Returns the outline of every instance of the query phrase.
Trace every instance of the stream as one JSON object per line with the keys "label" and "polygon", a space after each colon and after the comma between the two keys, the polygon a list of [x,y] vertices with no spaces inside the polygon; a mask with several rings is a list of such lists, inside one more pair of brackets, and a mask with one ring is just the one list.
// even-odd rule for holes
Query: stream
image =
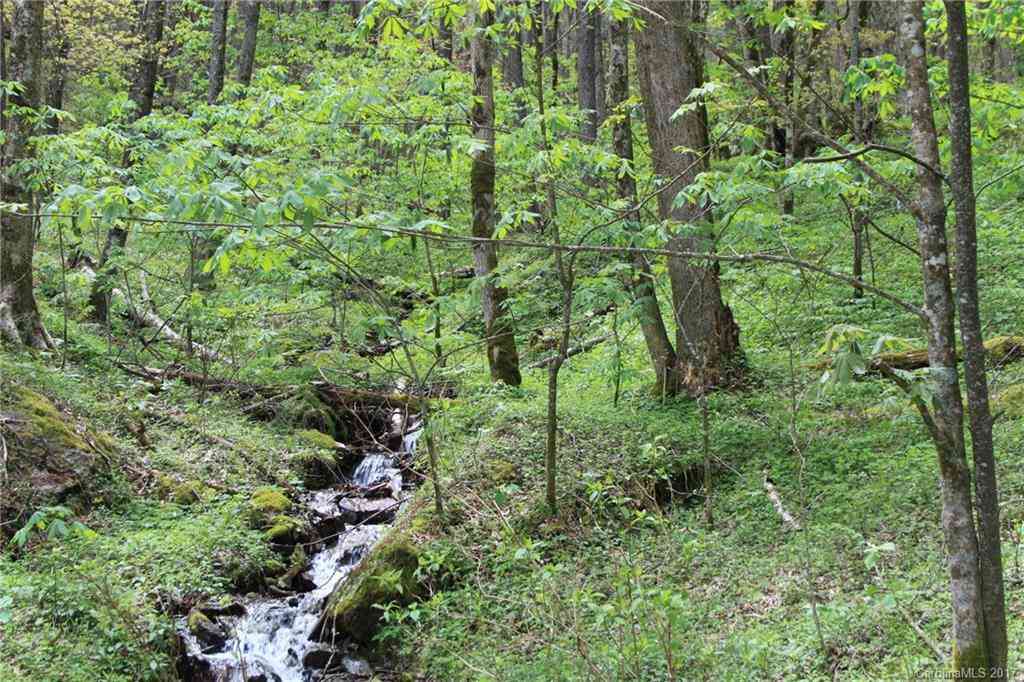
{"label": "stream", "polygon": [[409,498],[400,468],[403,459],[413,456],[421,429],[417,425],[402,435],[398,452],[369,452],[339,485],[305,494],[300,500],[314,520],[322,541],[314,545],[306,569],[291,583],[300,585],[300,592],[271,595],[246,595],[228,607],[196,607],[212,621],[212,630],[227,636],[196,636],[185,617],[178,622],[178,630],[185,647],[185,679],[216,682],[309,682],[326,679],[336,680],[365,679],[374,674],[369,664],[342,645],[335,648],[310,638],[330,594],[360,563],[390,526],[400,506]]}

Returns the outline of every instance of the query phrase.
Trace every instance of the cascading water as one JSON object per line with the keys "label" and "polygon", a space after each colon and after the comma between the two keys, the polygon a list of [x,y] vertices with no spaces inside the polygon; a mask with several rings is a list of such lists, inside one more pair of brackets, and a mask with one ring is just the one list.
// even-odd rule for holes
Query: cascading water
{"label": "cascading water", "polygon": [[[379,452],[365,455],[353,473],[348,484],[308,495],[306,505],[323,521],[333,521],[332,529],[341,526],[335,538],[326,538],[326,547],[314,554],[303,576],[313,587],[310,591],[274,598],[259,597],[243,599],[239,615],[220,615],[216,625],[228,634],[226,641],[201,641],[183,621],[179,628],[193,668],[199,671],[192,678],[222,682],[310,682],[317,679],[326,667],[361,675],[369,672],[366,663],[312,640],[311,635],[327,598],[338,584],[347,577],[380,538],[404,498],[402,493],[403,479],[395,454]],[[412,454],[421,430],[404,434],[402,441],[403,454]],[[369,497],[370,490],[379,495],[387,492],[387,497]]]}

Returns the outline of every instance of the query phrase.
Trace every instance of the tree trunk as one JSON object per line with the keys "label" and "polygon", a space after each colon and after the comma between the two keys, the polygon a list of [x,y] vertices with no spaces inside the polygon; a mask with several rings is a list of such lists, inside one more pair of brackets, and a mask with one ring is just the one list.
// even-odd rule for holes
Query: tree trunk
{"label": "tree trunk", "polygon": [[[858,281],[862,279],[863,271],[864,238],[866,218],[864,211],[859,205],[854,204],[851,209],[851,225],[853,236],[853,255],[852,274]],[[860,38],[864,4],[864,0],[849,0],[849,15],[848,19],[850,36],[849,63],[851,67],[859,64],[861,57],[861,45]],[[863,119],[863,103],[859,96],[854,99],[853,105],[854,109],[854,136],[857,141],[865,142]],[[864,292],[863,288],[855,285],[853,295],[854,300],[863,298]]]}
{"label": "tree trunk", "polygon": [[578,43],[577,68],[577,87],[579,108],[583,116],[583,120],[580,130],[581,138],[592,143],[597,138],[597,111],[598,107],[596,86],[597,82],[597,13],[582,6],[579,10],[580,24],[577,31]]}
{"label": "tree trunk", "polygon": [[[937,450],[942,496],[942,524],[947,551],[953,611],[954,645],[953,671],[965,678],[973,677],[988,665],[978,545],[973,516],[970,473],[967,465],[963,434],[963,411],[956,362],[953,297],[951,289],[942,180],[938,175],[919,165],[916,171],[919,190],[915,208],[924,287],[924,310],[928,324],[928,353],[932,382],[931,415],[924,414]],[[912,129],[911,136],[916,156],[933,168],[939,168],[940,160],[929,86],[922,2],[905,3],[900,29],[905,55]]]}
{"label": "tree trunk", "polygon": [[951,162],[950,183],[955,204],[957,251],[957,296],[974,467],[976,502],[978,509],[978,541],[980,553],[980,570],[989,669],[1005,672],[1008,651],[1000,531],[1000,517],[992,427],[978,291],[976,213],[972,163],[972,145],[967,24],[964,3],[946,0],[948,36],[947,48],[949,92]]}
{"label": "tree trunk", "polygon": [[[40,317],[33,289],[33,264],[35,235],[33,218],[3,213],[0,217],[0,341],[42,349],[53,345]],[[43,78],[42,67],[44,4],[33,0],[14,0],[11,25],[10,72],[0,75],[0,79],[19,82],[22,87],[22,92],[9,94],[12,106],[36,110],[42,105]],[[3,122],[4,139],[0,180],[0,196],[4,202],[31,204],[31,190],[25,174],[11,169],[31,155],[28,139],[34,133],[30,119],[20,113],[7,117],[5,104]],[[0,26],[0,31],[6,30],[6,26]]]}
{"label": "tree trunk", "polygon": [[[47,85],[46,103],[48,107],[57,110],[63,110],[67,78],[67,62],[69,54],[70,44],[60,20],[54,30],[54,40],[57,46],[52,55],[52,65]],[[49,115],[46,122],[47,132],[51,134],[58,134],[60,130],[60,122],[57,115]]]}
{"label": "tree trunk", "polygon": [[246,87],[250,85],[254,67],[261,4],[259,0],[242,0],[238,7],[244,24],[244,35],[237,62],[237,76],[240,83]]}
{"label": "tree trunk", "polygon": [[[690,24],[701,20],[696,4],[661,1],[651,1],[644,4],[662,19],[650,15],[645,28],[636,37],[640,84],[654,169],[669,185],[658,194],[659,212],[662,218],[689,224],[688,235],[671,238],[670,249],[713,252],[714,238],[703,207],[690,202],[676,203],[676,195],[694,181],[697,175],[707,168],[708,131],[706,110],[702,104],[682,115],[673,116],[691,91],[703,84],[703,51]],[[703,389],[701,380],[706,366],[708,387],[726,382],[739,370],[742,360],[738,329],[731,312],[721,299],[718,264],[683,258],[670,258],[668,264],[677,329],[675,346],[677,361],[673,374],[666,382],[666,391],[671,392],[683,387],[694,393]],[[677,152],[680,147],[693,151]]]}
{"label": "tree trunk", "polygon": [[596,109],[597,127],[601,126],[607,118],[607,71],[606,46],[608,34],[608,20],[599,12],[592,13],[596,24],[596,81],[595,85],[596,93]]}
{"label": "tree trunk", "polygon": [[[663,393],[665,380],[675,370],[676,356],[667,332],[658,301],[654,278],[647,258],[641,254],[635,254],[632,259],[633,273],[628,287],[639,309],[641,327],[650,358],[657,380],[657,394]],[[614,152],[621,158],[627,160],[632,169],[634,161],[630,113],[626,103],[629,98],[629,30],[627,21],[611,21],[610,26],[610,57],[609,80],[610,101],[616,121],[612,130]],[[631,206],[637,206],[638,200],[635,177],[632,173],[621,173],[618,178],[618,195]],[[630,228],[637,231],[640,227],[640,215],[638,210],[629,215]]]}
{"label": "tree trunk", "polygon": [[[135,78],[130,89],[130,96],[134,104],[134,111],[131,118],[135,121],[149,115],[152,111],[159,64],[160,51],[165,19],[165,3],[161,0],[146,0],[140,17],[143,36],[143,50],[138,64]],[[118,225],[110,226],[100,257],[98,270],[109,278],[113,274],[107,266],[112,253],[125,248],[127,240],[127,229]],[[103,281],[105,277],[97,277],[91,286],[90,301],[93,312],[93,318],[100,323],[107,323],[109,316],[108,295]],[[122,163],[126,168],[131,165],[129,153],[126,149]]]}
{"label": "tree trunk", "polygon": [[558,83],[559,79],[559,56],[558,52],[559,18],[560,13],[553,11],[549,3],[542,2],[543,22],[544,54],[545,52],[551,60],[551,69],[552,91],[557,94]]}
{"label": "tree trunk", "polygon": [[[496,220],[495,211],[495,151],[493,80],[494,46],[484,32],[493,22],[493,11],[478,13],[471,49],[471,60],[474,83],[474,98],[470,113],[473,134],[484,148],[473,151],[471,175],[472,209],[472,232],[474,237],[493,239]],[[481,297],[486,334],[487,357],[492,380],[516,386],[522,383],[512,324],[505,309],[507,296],[506,290],[493,282],[492,278],[497,266],[497,250],[494,242],[474,243],[473,250],[476,275],[482,279]]]}
{"label": "tree trunk", "polygon": [[503,79],[507,88],[514,93],[514,98],[516,102],[516,116],[519,123],[523,122],[528,114],[523,88],[525,88],[525,81],[522,46],[523,40],[523,32],[520,28],[516,35],[511,36],[510,41],[502,56],[502,65]]}
{"label": "tree trunk", "polygon": [[228,12],[228,0],[213,0],[211,14],[211,27],[210,56],[208,66],[208,77],[209,81],[207,99],[208,104],[215,104],[223,88],[225,72],[226,35]]}

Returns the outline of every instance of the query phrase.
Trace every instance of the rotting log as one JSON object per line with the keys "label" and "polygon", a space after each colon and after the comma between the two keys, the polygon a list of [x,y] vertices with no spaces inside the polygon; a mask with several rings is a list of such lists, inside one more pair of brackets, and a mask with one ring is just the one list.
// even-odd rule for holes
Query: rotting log
{"label": "rotting log", "polygon": [[[880,373],[882,367],[899,370],[914,370],[928,367],[928,349],[913,349],[909,351],[881,353],[873,356],[867,360],[867,370],[873,373]],[[999,366],[1020,360],[1024,355],[1024,336],[1008,335],[990,338],[984,345],[989,366]],[[812,369],[828,369],[833,365],[831,357],[811,364]],[[957,361],[962,360],[961,353],[957,353]]]}
{"label": "rotting log", "polygon": [[[114,287],[109,291],[112,297],[121,301],[125,304],[128,317],[137,327],[155,329],[158,335],[173,345],[187,352],[190,350],[188,340],[176,331],[169,325],[169,321],[163,319],[154,311],[145,309],[141,306],[136,306],[125,292],[119,288]],[[231,364],[230,360],[219,353],[199,343],[191,342],[191,352],[207,362],[220,362],[226,364]],[[82,263],[79,267],[90,283],[94,282],[97,276],[95,271],[87,264]],[[151,305],[144,278],[141,285],[144,301]]]}

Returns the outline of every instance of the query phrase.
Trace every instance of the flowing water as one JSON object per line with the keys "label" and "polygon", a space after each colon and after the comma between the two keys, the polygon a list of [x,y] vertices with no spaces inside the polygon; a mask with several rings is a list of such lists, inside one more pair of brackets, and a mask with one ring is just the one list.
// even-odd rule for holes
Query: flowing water
{"label": "flowing water", "polygon": [[[397,507],[404,501],[402,476],[397,454],[380,452],[366,455],[352,474],[349,484],[313,493],[304,501],[314,515],[327,522],[344,520],[332,526],[339,529],[336,539],[330,537],[321,550],[312,555],[308,568],[301,576],[314,586],[310,591],[275,598],[260,596],[240,600],[244,614],[218,616],[215,621],[229,636],[224,644],[217,646],[199,640],[182,621],[179,628],[194,673],[191,678],[224,682],[310,682],[318,679],[328,660],[334,668],[362,676],[370,672],[366,663],[312,640],[311,636],[330,593],[357,566],[383,534]],[[421,431],[417,430],[403,435],[402,454],[412,454]],[[370,497],[364,493],[372,489],[376,496]]]}

